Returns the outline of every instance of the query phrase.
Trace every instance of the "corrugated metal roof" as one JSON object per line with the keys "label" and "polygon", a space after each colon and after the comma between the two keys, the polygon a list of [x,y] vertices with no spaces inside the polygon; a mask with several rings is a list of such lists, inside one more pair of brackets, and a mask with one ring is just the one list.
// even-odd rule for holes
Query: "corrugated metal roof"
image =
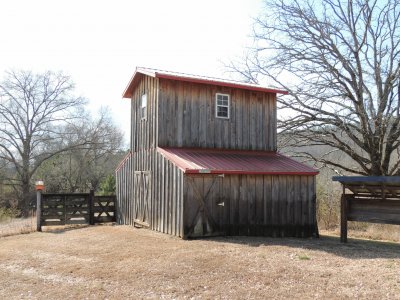
{"label": "corrugated metal roof", "polygon": [[201,83],[222,86],[257,91],[273,93],[287,94],[287,91],[279,89],[272,87],[264,87],[256,84],[246,83],[238,81],[195,75],[176,72],[153,69],[149,68],[137,67],[135,72],[123,94],[123,98],[131,98],[134,90],[143,75],[150,76],[156,78],[162,78],[188,82]]}
{"label": "corrugated metal roof", "polygon": [[171,161],[187,174],[200,174],[204,173],[219,174],[263,174],[286,175],[317,175],[318,171],[304,164],[298,162],[290,158],[275,152],[257,151],[224,150],[216,149],[202,149],[180,148],[157,148],[158,152]]}

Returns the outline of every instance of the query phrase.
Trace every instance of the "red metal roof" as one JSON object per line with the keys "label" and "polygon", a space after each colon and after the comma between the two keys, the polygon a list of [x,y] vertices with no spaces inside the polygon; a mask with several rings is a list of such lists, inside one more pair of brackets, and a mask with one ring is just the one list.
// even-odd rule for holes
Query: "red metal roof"
{"label": "red metal roof", "polygon": [[171,161],[187,174],[209,173],[214,174],[262,174],[285,175],[318,175],[318,171],[304,164],[298,162],[290,158],[275,152],[259,151],[224,150],[216,149],[202,149],[180,148],[157,148],[157,151]]}
{"label": "red metal roof", "polygon": [[215,85],[257,91],[272,93],[288,94],[286,90],[279,89],[272,87],[264,87],[256,84],[246,83],[238,81],[215,78],[174,72],[147,68],[137,67],[135,72],[123,94],[123,98],[131,98],[134,90],[143,75],[150,76],[156,78],[162,78],[174,80],[182,81]]}

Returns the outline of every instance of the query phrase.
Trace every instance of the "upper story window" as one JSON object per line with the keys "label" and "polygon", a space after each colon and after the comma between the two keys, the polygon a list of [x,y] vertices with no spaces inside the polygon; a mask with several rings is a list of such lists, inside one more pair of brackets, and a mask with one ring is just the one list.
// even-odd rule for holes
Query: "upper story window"
{"label": "upper story window", "polygon": [[223,94],[217,93],[216,96],[216,117],[220,118],[224,118],[229,119],[230,115],[230,95],[228,94]]}
{"label": "upper story window", "polygon": [[147,113],[147,94],[143,94],[141,100],[140,115],[141,119],[146,119]]}

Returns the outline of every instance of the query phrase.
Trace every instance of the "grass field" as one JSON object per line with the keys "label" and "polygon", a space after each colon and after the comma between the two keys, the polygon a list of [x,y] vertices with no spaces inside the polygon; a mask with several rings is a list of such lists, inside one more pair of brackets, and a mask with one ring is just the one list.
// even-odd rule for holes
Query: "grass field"
{"label": "grass field", "polygon": [[124,226],[94,226],[88,227],[19,235],[0,238],[0,299],[138,299],[142,298],[159,299],[187,298],[222,299],[264,299],[268,298],[331,299],[363,298],[368,299],[400,299],[400,244],[351,239],[348,244],[340,244],[337,237],[322,235],[320,239],[258,238],[245,237],[215,238],[185,241],[152,231]]}

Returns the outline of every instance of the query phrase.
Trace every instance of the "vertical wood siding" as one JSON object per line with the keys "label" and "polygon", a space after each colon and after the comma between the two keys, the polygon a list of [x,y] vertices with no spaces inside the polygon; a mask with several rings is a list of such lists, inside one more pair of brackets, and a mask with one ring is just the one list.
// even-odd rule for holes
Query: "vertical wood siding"
{"label": "vertical wood siding", "polygon": [[[158,119],[158,146],[179,147],[198,147],[252,150],[259,150],[276,151],[276,95],[273,94],[199,84],[160,79],[159,84]],[[215,118],[215,93],[223,93],[230,94],[230,119]]]}
{"label": "vertical wood siding", "polygon": [[133,175],[134,171],[150,171],[150,184],[147,188],[150,190],[149,225],[151,229],[165,233],[178,236],[183,237],[183,224],[182,220],[183,204],[183,172],[154,149],[149,150],[144,150],[132,153],[132,155],[116,173],[117,179],[117,197],[118,201],[117,214],[117,219],[119,224],[123,224],[134,225],[134,221],[140,213],[134,210],[138,206],[136,202],[139,200],[133,196],[141,193],[137,190],[143,187],[134,185]]}
{"label": "vertical wood siding", "polygon": [[[190,237],[213,235],[243,235],[285,237],[303,237],[316,236],[318,232],[316,220],[315,185],[315,176],[253,175],[227,175],[220,177],[209,175],[184,176],[184,237]],[[201,199],[205,205],[206,209],[202,207]]]}
{"label": "vertical wood siding", "polygon": [[[131,101],[131,152],[137,152],[143,150],[156,148],[157,144],[157,117],[158,85],[158,79],[147,76],[143,76],[143,78],[140,82],[133,95]],[[141,100],[143,94],[147,94],[147,114],[146,119],[142,119],[140,114]]]}
{"label": "vertical wood siding", "polygon": [[130,221],[130,209],[132,201],[132,191],[133,187],[132,176],[132,156],[130,155],[124,162],[124,163],[116,172],[116,194],[117,198],[116,209],[116,220],[118,224],[130,224],[129,219]]}
{"label": "vertical wood siding", "polygon": [[151,213],[152,217],[151,229],[165,233],[178,236],[183,237],[183,223],[182,219],[183,207],[183,172],[172,163],[160,154],[155,152],[154,168],[153,193]]}

